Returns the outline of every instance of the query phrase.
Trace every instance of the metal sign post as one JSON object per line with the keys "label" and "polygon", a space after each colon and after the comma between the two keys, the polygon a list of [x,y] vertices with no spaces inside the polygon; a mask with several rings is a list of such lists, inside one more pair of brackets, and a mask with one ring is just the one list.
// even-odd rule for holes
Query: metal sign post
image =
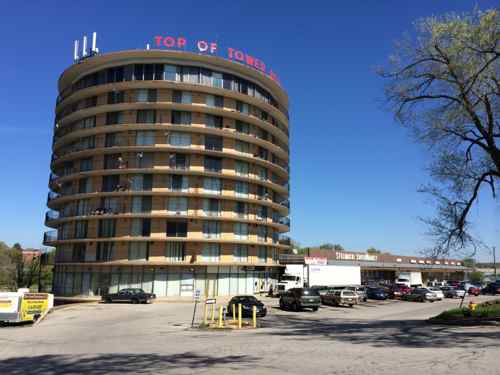
{"label": "metal sign post", "polygon": [[195,317],[196,313],[197,305],[200,300],[201,296],[201,290],[197,289],[195,292],[194,301],[195,301],[193,313],[192,320],[191,328],[192,327],[194,326]]}

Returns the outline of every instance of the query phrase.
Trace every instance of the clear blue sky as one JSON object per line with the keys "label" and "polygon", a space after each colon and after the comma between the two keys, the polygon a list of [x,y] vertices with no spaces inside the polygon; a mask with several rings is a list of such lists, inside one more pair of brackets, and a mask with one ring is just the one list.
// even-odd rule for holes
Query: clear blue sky
{"label": "clear blue sky", "polygon": [[[432,214],[432,208],[416,190],[427,178],[425,170],[427,150],[412,141],[407,131],[395,124],[390,114],[380,110],[383,81],[374,74],[374,68],[386,62],[395,41],[406,31],[412,31],[412,22],[420,17],[452,11],[469,11],[474,3],[465,0],[439,1],[316,1],[180,1],[46,1],[4,3],[0,16],[1,60],[2,83],[0,87],[1,118],[0,135],[2,182],[0,186],[0,239],[10,244],[18,241],[25,246],[41,246],[46,199],[57,76],[72,62],[72,43],[85,33],[98,32],[100,52],[140,48],[152,42],[155,35],[181,35],[191,40],[206,39],[244,50],[262,59],[277,72],[291,99],[291,163],[292,237],[305,246],[326,242],[341,243],[346,249],[363,250],[371,246],[403,254],[416,253],[428,244],[417,217]],[[500,246],[500,205],[484,196],[474,214],[475,222],[486,242]],[[499,4],[495,1],[479,1],[482,10]]]}

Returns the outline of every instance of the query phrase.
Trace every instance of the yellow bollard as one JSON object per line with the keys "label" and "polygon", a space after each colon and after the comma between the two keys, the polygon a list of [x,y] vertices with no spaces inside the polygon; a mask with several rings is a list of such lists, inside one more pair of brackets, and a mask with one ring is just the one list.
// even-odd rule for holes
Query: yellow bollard
{"label": "yellow bollard", "polygon": [[204,315],[204,325],[207,325],[208,313],[208,305],[205,304]]}
{"label": "yellow bollard", "polygon": [[219,320],[218,325],[219,328],[223,328],[223,306],[219,306],[219,318],[218,316]]}
{"label": "yellow bollard", "polygon": [[240,304],[238,304],[238,328],[241,329],[242,327],[242,305]]}
{"label": "yellow bollard", "polygon": [[233,321],[236,321],[236,305],[234,304],[232,305]]}
{"label": "yellow bollard", "polygon": [[214,322],[215,320],[215,304],[210,305],[212,306],[211,311],[211,321]]}
{"label": "yellow bollard", "polygon": [[257,328],[257,309],[255,305],[254,304],[252,311],[253,309],[253,327],[256,328]]}

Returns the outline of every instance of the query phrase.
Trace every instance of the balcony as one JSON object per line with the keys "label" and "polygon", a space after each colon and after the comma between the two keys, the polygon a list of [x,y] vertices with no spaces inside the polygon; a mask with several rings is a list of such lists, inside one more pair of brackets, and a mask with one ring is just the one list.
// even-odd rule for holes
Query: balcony
{"label": "balcony", "polygon": [[60,218],[60,215],[58,211],[53,210],[49,210],[45,215],[45,222],[52,220],[56,220]]}
{"label": "balcony", "polygon": [[291,238],[289,236],[281,235],[281,233],[278,237],[278,241],[280,245],[291,246]]}
{"label": "balcony", "polygon": [[51,191],[48,193],[47,200],[47,204],[51,201],[60,197],[61,197],[61,194]]}
{"label": "balcony", "polygon": [[58,233],[57,230],[52,230],[44,233],[44,237],[43,242],[44,245],[50,245],[51,242],[57,241],[58,237]]}

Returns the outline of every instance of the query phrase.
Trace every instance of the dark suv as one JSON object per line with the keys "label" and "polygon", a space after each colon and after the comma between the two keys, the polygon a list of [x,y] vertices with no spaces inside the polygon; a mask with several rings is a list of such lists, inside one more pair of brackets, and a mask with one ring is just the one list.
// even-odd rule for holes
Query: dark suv
{"label": "dark suv", "polygon": [[496,281],[489,284],[484,288],[480,291],[484,294],[494,294],[492,295],[500,294],[500,281]]}
{"label": "dark suv", "polygon": [[310,308],[314,311],[317,311],[319,308],[321,303],[320,296],[317,290],[310,288],[292,288],[287,291],[281,295],[279,302],[281,309],[291,309],[295,311],[298,311],[304,308]]}
{"label": "dark suv", "polygon": [[128,288],[120,290],[118,293],[109,294],[102,296],[103,301],[107,303],[118,302],[127,302],[135,304],[140,303],[151,303],[156,297],[156,295],[151,293],[147,293],[143,290],[138,288]]}

